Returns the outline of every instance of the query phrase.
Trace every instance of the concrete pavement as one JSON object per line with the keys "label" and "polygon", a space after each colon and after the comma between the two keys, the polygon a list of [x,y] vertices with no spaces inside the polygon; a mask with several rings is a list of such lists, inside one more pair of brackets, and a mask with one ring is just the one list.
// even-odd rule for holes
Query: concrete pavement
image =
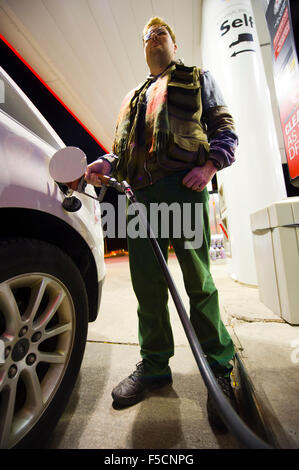
{"label": "concrete pavement", "polygon": [[[107,274],[103,294],[101,313],[96,321],[89,326],[87,346],[79,378],[69,403],[48,443],[47,448],[82,449],[237,449],[241,446],[231,433],[219,434],[212,430],[207,419],[206,404],[207,391],[196,364],[172,300],[169,301],[170,311],[176,348],[175,354],[170,363],[173,373],[173,385],[157,391],[140,403],[127,409],[117,410],[112,407],[111,390],[115,385],[133,371],[136,363],[140,360],[137,333],[136,302],[130,281],[128,257],[107,258]],[[235,282],[230,278],[225,260],[212,262],[212,272],[219,294],[222,317],[234,341],[237,350],[254,385],[257,395],[262,402],[280,447],[285,448],[299,448],[299,409],[298,402],[299,378],[299,326],[291,326],[275,315],[259,301],[258,289]],[[189,301],[184,289],[182,276],[175,255],[170,255],[169,267],[187,311]]]}

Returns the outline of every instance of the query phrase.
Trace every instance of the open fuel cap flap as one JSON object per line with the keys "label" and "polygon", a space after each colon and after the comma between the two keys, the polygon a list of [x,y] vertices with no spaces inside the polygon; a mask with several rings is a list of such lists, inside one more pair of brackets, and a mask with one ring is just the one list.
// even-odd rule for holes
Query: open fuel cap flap
{"label": "open fuel cap flap", "polygon": [[56,181],[60,183],[66,183],[74,181],[83,176],[86,170],[87,164],[87,159],[85,153],[80,149],[76,147],[65,147],[54,154],[51,159],[49,165],[49,172],[52,178]]}

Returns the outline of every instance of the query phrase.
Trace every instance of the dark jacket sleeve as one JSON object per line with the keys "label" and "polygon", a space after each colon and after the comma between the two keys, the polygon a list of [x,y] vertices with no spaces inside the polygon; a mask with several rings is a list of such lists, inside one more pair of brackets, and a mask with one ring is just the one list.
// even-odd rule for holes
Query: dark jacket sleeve
{"label": "dark jacket sleeve", "polygon": [[105,154],[101,156],[98,157],[97,160],[101,160],[100,159],[104,160],[110,164],[111,170],[111,176],[115,176],[115,170],[119,157],[112,153],[108,154]]}
{"label": "dark jacket sleeve", "polygon": [[208,70],[201,75],[203,112],[202,119],[206,127],[210,148],[209,159],[211,159],[218,171],[219,170],[231,165],[235,160],[235,150],[238,144],[238,138],[235,131],[234,121],[225,103],[221,92],[216,82]]}

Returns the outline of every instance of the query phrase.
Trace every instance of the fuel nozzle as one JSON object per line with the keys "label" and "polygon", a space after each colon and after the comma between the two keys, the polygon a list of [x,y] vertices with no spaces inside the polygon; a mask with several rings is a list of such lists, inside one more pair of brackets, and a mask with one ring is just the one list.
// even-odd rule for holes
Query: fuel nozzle
{"label": "fuel nozzle", "polygon": [[108,182],[107,183],[108,186],[113,188],[120,192],[124,192],[123,191],[121,183],[118,182],[115,178],[111,177],[110,177]]}
{"label": "fuel nozzle", "polygon": [[110,178],[108,184],[111,188],[112,187],[118,191],[125,194],[130,201],[135,202],[136,202],[136,198],[132,190],[130,185],[124,180],[120,182],[119,182],[114,178]]}

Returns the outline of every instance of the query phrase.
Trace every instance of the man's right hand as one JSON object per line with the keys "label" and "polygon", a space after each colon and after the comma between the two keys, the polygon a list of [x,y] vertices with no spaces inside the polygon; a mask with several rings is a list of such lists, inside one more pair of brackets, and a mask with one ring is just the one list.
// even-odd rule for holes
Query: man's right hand
{"label": "man's right hand", "polygon": [[110,163],[105,160],[101,159],[100,159],[88,165],[85,173],[84,178],[88,184],[99,187],[102,186],[102,182],[100,177],[97,175],[105,175],[109,176],[111,172],[111,167]]}

